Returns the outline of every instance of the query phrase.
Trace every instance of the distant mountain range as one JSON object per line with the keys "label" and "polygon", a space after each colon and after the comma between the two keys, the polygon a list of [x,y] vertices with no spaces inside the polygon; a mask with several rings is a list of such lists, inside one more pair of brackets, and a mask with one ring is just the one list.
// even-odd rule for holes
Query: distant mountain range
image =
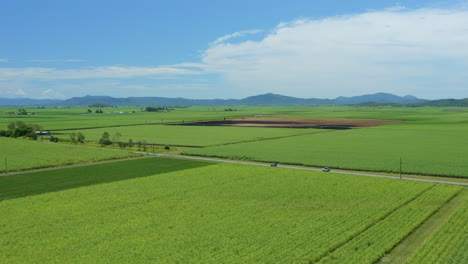
{"label": "distant mountain range", "polygon": [[155,97],[138,97],[116,98],[108,96],[93,96],[75,97],[64,100],[54,100],[48,99],[44,100],[40,100],[24,98],[0,98],[0,106],[86,106],[98,104],[103,104],[115,106],[214,106],[238,106],[242,105],[251,106],[316,106],[339,105],[357,105],[361,104],[378,105],[386,104],[393,105],[405,105],[418,106],[422,105],[435,106],[468,106],[468,99],[457,100],[455,99],[448,99],[431,101],[418,98],[410,95],[404,96],[399,96],[387,93],[380,93],[349,97],[338,97],[334,99],[300,98],[293,97],[269,93],[265,94],[253,96],[242,99],[195,99],[177,98]]}
{"label": "distant mountain range", "polygon": [[64,100],[43,99],[39,99],[19,98],[0,98],[0,106],[44,106],[55,105],[59,104]]}

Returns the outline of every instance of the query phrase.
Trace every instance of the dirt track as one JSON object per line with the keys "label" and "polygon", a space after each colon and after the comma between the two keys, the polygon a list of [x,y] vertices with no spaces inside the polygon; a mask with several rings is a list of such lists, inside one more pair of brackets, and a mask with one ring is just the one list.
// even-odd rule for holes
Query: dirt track
{"label": "dirt track", "polygon": [[248,127],[261,127],[284,128],[306,128],[329,129],[352,129],[376,126],[395,123],[399,123],[404,121],[392,120],[384,120],[362,119],[318,119],[296,118],[276,118],[254,117],[245,117],[247,118],[222,120],[189,122],[181,123],[174,123],[169,125],[181,125],[204,126],[225,126]]}

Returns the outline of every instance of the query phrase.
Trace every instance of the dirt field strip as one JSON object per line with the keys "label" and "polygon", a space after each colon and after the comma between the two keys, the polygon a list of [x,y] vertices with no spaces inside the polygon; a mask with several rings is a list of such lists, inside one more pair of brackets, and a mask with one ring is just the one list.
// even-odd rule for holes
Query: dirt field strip
{"label": "dirt field strip", "polygon": [[468,189],[464,188],[453,198],[433,215],[429,218],[417,229],[381,259],[376,263],[404,263],[404,261],[413,255],[420,246],[424,243],[426,239],[438,229],[467,198],[468,200]]}
{"label": "dirt field strip", "polygon": [[201,126],[224,126],[247,127],[259,127],[282,128],[301,128],[324,129],[335,129],[339,130],[346,129],[354,129],[377,126],[405,122],[398,120],[388,120],[366,119],[339,119],[331,118],[333,119],[307,118],[275,118],[253,117],[247,117],[249,118],[233,119],[189,122],[179,123],[169,123],[165,125],[178,125]]}

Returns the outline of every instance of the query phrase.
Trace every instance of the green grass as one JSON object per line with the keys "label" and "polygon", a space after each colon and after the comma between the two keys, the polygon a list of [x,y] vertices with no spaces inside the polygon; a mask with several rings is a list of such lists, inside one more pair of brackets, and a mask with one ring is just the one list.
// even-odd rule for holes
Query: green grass
{"label": "green grass", "polygon": [[4,177],[0,177],[0,201],[4,200],[50,192],[104,183],[148,176],[163,173],[211,165],[213,163],[198,161],[181,159],[163,158],[142,158],[142,159],[123,161],[86,166],[23,174]]}
{"label": "green grass", "polygon": [[406,263],[468,263],[468,228],[467,224],[468,214],[468,202],[466,199],[463,203],[441,227],[427,239],[417,251]]}
{"label": "green grass", "polygon": [[98,141],[104,132],[110,132],[111,138],[118,133],[122,135],[118,141],[127,142],[130,138],[134,142],[146,140],[150,144],[155,143],[161,145],[168,145],[191,146],[197,147],[227,144],[266,139],[271,138],[286,137],[294,135],[318,133],[325,132],[329,130],[321,130],[278,128],[237,127],[203,126],[179,126],[157,125],[144,125],[140,126],[130,126],[80,130],[58,131],[54,131],[54,134],[63,139],[69,140],[70,133],[80,132],[85,136],[87,141]]}
{"label": "green grass", "polygon": [[[316,261],[383,222],[397,231],[401,221],[385,221],[401,210],[416,210],[415,214],[408,214],[404,221],[421,221],[419,211],[429,207],[435,208],[461,189],[457,186],[441,186],[436,184],[354,176],[266,167],[229,164],[220,164],[127,180],[89,186],[0,201],[0,211],[4,213],[0,219],[0,262],[5,263],[187,263],[307,263]],[[379,240],[387,239],[377,232],[373,237]],[[398,234],[403,236],[408,228]]]}
{"label": "green grass", "polygon": [[76,146],[51,143],[46,143],[30,140],[0,137],[0,173],[17,171],[49,167],[93,162],[97,161],[114,159],[138,156],[140,155],[126,151],[118,150],[105,150],[93,148],[88,148]]}
{"label": "green grass", "polygon": [[205,148],[186,151],[185,154],[263,161],[272,161],[313,166],[325,166],[334,168],[389,172],[399,172],[399,166],[400,156],[402,159],[402,169],[404,173],[412,174],[468,177],[468,163],[465,158],[468,154],[468,150],[465,146],[468,142],[468,129],[459,124],[450,124],[451,129],[441,125],[417,125],[406,123],[354,130],[339,131],[271,140]]}

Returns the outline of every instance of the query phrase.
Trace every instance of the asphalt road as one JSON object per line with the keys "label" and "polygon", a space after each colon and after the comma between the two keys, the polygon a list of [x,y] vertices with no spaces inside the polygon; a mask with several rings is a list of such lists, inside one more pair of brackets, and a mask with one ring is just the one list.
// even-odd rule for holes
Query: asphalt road
{"label": "asphalt road", "polygon": [[[159,154],[147,153],[139,152],[145,154],[163,157],[170,157],[187,159],[191,159],[208,161],[230,163],[243,164],[247,165],[264,166],[270,166],[270,164],[254,162],[247,162],[230,160],[210,158],[198,157],[181,155],[163,154]],[[330,171],[333,173],[352,175],[384,178],[397,179],[401,178],[397,176],[392,176],[373,174],[342,170],[337,171],[335,170]],[[402,177],[401,179],[404,180],[418,181],[448,184],[463,185],[468,186],[468,183],[448,181],[415,178]],[[322,171],[321,169],[301,167],[294,166],[282,165],[278,164],[277,167],[282,168],[302,170],[315,171]]]}
{"label": "asphalt road", "polygon": [[[161,157],[167,157],[208,161],[216,162],[241,164],[259,166],[264,166],[268,167],[271,165],[267,163],[253,162],[248,162],[231,160],[201,157],[180,155],[153,153],[134,151],[134,153],[146,154],[147,155]],[[144,158],[146,157],[138,157],[134,158],[131,158],[115,160],[111,160],[92,163],[73,165],[69,166],[57,167],[34,170],[26,171],[4,174],[0,174],[0,177],[5,176],[10,176],[28,173],[32,173],[42,171],[48,171],[75,167],[88,166],[96,164],[118,162],[127,160]],[[356,172],[357,171],[335,170],[331,170],[332,173],[363,176],[384,178],[397,179],[401,177],[366,173]],[[447,180],[434,180],[428,179],[414,178],[402,177],[401,180],[406,180],[428,182],[461,185],[468,186],[468,183],[459,182],[455,182]],[[321,172],[321,169],[303,167],[284,165],[278,164],[278,168],[283,168],[300,170],[317,171]],[[95,148],[94,146],[89,148]]]}

